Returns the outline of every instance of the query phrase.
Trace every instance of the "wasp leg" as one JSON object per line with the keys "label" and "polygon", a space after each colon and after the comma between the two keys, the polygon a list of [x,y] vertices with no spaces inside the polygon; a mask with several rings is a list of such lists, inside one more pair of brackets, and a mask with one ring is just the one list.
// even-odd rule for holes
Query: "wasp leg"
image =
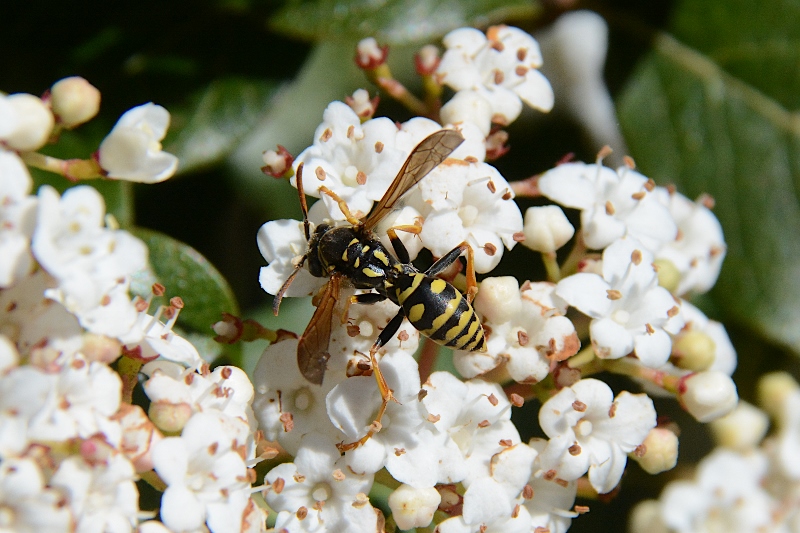
{"label": "wasp leg", "polygon": [[410,258],[407,250],[396,232],[399,231],[403,231],[417,235],[421,232],[421,226],[413,225],[401,225],[392,227],[387,230],[387,234],[392,244],[396,256],[401,263],[410,263]]}
{"label": "wasp leg", "polygon": [[334,192],[322,185],[319,189],[320,192],[327,195],[335,201],[349,223],[353,225],[358,225],[362,222],[358,218],[354,217],[350,211],[345,201]]}
{"label": "wasp leg", "polygon": [[425,273],[427,276],[436,276],[447,268],[460,256],[466,251],[467,255],[466,288],[466,295],[469,303],[471,303],[477,293],[477,282],[474,267],[474,253],[472,247],[465,241],[449,252],[434,263]]}
{"label": "wasp leg", "polygon": [[393,395],[393,391],[389,387],[379,367],[379,364],[376,358],[376,354],[380,347],[388,343],[397,332],[405,316],[401,308],[393,319],[388,323],[374,343],[370,350],[370,359],[373,370],[382,399],[382,404],[375,419],[372,423],[366,435],[357,441],[346,444],[338,444],[337,448],[342,452],[354,449],[364,444],[376,433],[381,430],[381,421],[390,400],[397,402]]}
{"label": "wasp leg", "polygon": [[388,298],[382,294],[376,293],[363,293],[351,296],[350,301],[352,303],[365,304],[369,305],[370,304],[378,303]]}

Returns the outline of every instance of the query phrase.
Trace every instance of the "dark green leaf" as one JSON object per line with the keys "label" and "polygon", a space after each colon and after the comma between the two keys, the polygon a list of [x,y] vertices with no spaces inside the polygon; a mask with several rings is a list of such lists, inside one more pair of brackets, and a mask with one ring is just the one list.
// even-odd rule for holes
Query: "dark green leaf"
{"label": "dark green leaf", "polygon": [[179,172],[189,172],[221,162],[234,149],[242,138],[261,120],[273,93],[274,85],[266,82],[257,82],[231,78],[215,81],[193,98],[187,109],[174,111],[170,139],[165,150],[176,155],[180,161]]}
{"label": "dark green leaf", "polygon": [[[638,68],[620,102],[620,119],[633,155],[643,172],[663,184],[676,181],[680,190],[692,198],[705,191],[716,199],[715,212],[723,225],[729,252],[713,295],[730,318],[747,324],[776,341],[800,350],[800,261],[800,213],[797,194],[800,187],[800,126],[791,110],[744,78],[728,72],[715,60],[671,37],[662,36],[656,39],[654,51]],[[788,45],[800,35],[800,24],[772,36]],[[783,72],[795,77],[796,61],[787,56]],[[738,32],[743,26],[727,27],[726,32]],[[726,2],[732,10],[741,6]],[[747,40],[738,44],[746,49]]]}
{"label": "dark green leaf", "polygon": [[393,0],[378,2],[370,0],[298,0],[290,2],[269,21],[275,29],[296,37],[316,41],[327,39],[351,39],[372,36],[384,42],[395,44],[424,41],[436,38],[453,29],[465,26],[484,26],[506,19],[530,17],[535,14],[537,4],[528,0]]}

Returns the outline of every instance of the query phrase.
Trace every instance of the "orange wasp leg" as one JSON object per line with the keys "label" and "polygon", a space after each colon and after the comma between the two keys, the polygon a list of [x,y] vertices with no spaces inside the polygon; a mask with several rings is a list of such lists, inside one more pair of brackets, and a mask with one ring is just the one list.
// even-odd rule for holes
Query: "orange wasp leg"
{"label": "orange wasp leg", "polygon": [[334,192],[325,186],[321,186],[319,189],[320,192],[325,194],[331,198],[336,201],[339,208],[344,215],[347,221],[352,225],[357,226],[361,224],[361,220],[353,216],[349,209],[346,202],[339,196]]}

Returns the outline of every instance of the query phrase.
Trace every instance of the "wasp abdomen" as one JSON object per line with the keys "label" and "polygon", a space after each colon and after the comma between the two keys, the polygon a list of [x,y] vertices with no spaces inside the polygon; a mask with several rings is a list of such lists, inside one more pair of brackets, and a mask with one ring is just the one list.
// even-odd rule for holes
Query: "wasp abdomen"
{"label": "wasp abdomen", "polygon": [[403,276],[395,282],[397,302],[401,305],[407,318],[416,329],[439,344],[461,350],[474,351],[481,351],[485,349],[484,333],[479,320],[471,305],[455,287],[443,280],[417,273],[409,276]]}

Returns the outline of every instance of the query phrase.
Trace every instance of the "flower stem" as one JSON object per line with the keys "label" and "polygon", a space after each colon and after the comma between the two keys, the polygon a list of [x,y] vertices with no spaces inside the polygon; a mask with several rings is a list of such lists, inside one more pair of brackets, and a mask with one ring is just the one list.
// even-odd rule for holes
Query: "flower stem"
{"label": "flower stem", "polygon": [[167,484],[162,480],[154,470],[150,470],[150,471],[139,473],[139,477],[150,485],[155,489],[160,492],[164,492],[167,488]]}
{"label": "flower stem", "polygon": [[546,270],[548,281],[556,284],[561,278],[561,272],[557,260],[556,252],[543,252],[541,255]]}
{"label": "flower stem", "polygon": [[585,258],[587,249],[582,237],[582,230],[579,230],[576,235],[575,242],[571,251],[561,268],[561,277],[565,277],[575,273],[578,269],[578,265],[581,260]]}
{"label": "flower stem", "polygon": [[36,168],[61,175],[72,181],[95,179],[103,177],[102,169],[94,159],[73,159],[65,160],[49,156],[35,152],[23,152],[19,155],[27,165]]}
{"label": "flower stem", "polygon": [[515,195],[515,196],[520,197],[537,198],[541,196],[541,192],[538,187],[538,183],[539,175],[535,175],[528,178],[510,183],[511,188]]}

